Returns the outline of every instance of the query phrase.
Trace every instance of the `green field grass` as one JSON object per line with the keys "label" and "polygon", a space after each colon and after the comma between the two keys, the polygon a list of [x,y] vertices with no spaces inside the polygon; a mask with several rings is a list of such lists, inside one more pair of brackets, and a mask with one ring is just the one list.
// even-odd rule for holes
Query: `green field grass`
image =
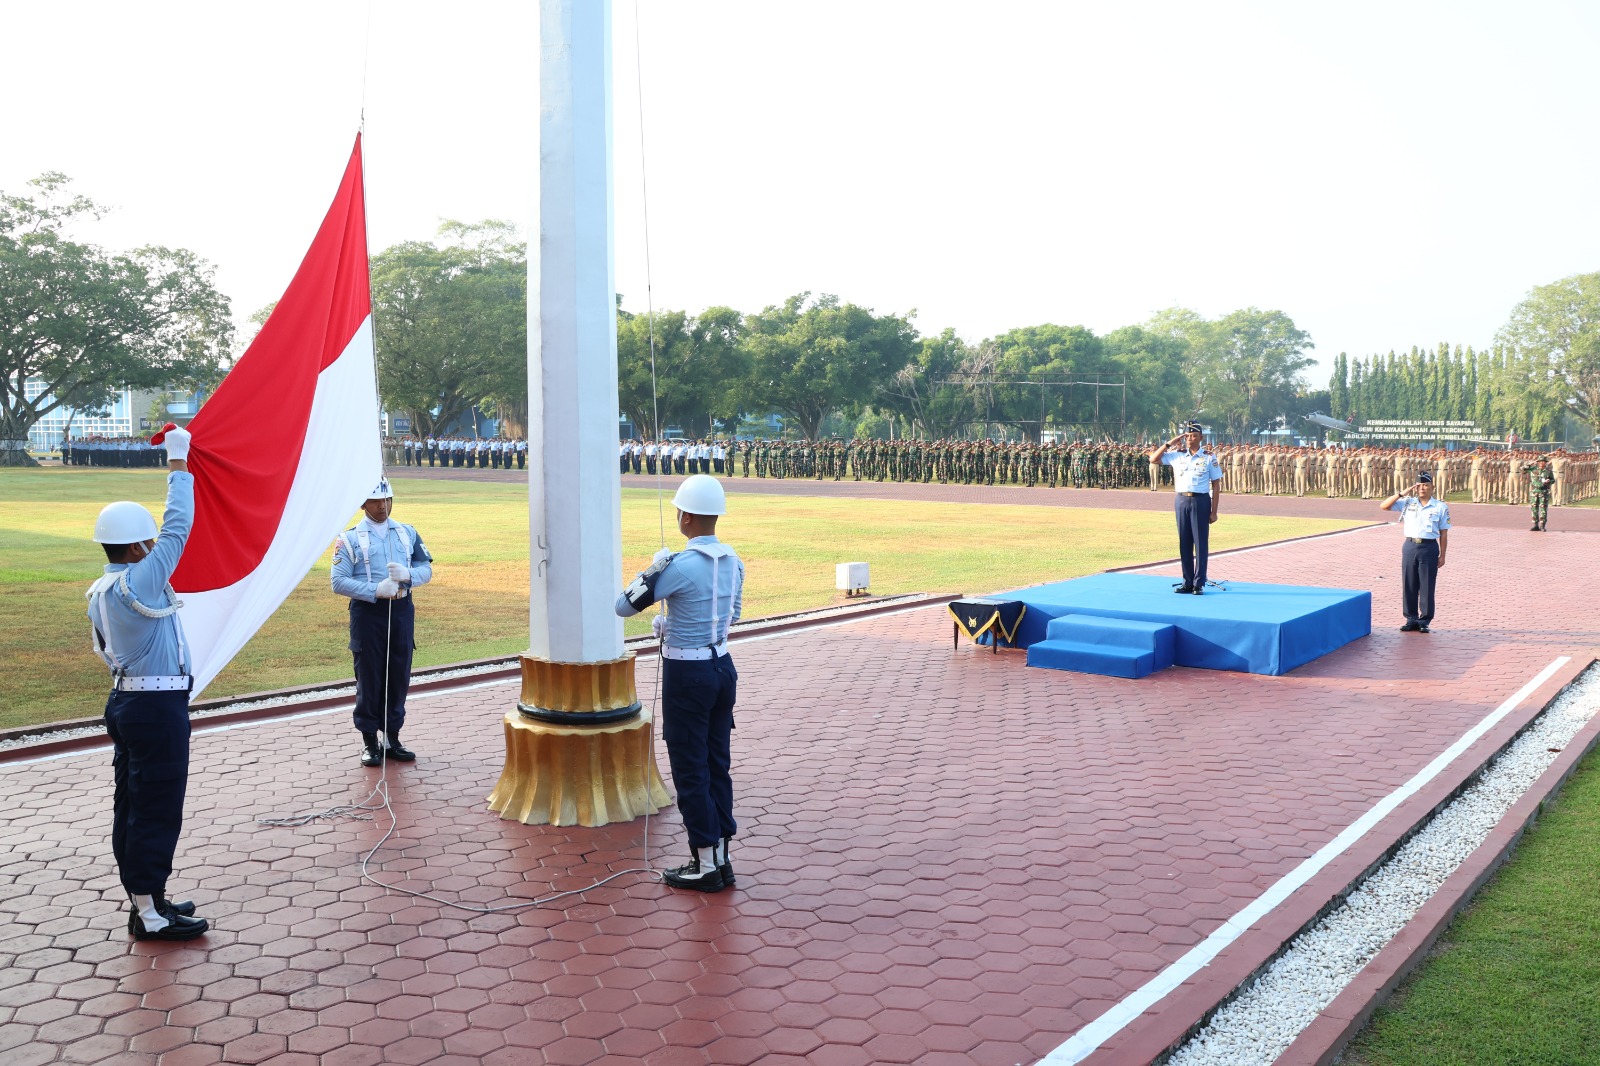
{"label": "green field grass", "polygon": [[1600,759],[1592,752],[1506,865],[1441,937],[1428,961],[1406,981],[1345,1053],[1343,1062],[1363,1066],[1567,1066],[1600,1063],[1600,835]]}
{"label": "green field grass", "polygon": [[[1172,518],[1164,513],[1080,509],[739,495],[720,531],[746,561],[746,618],[790,612],[845,602],[833,586],[836,562],[868,560],[874,593],[939,592],[979,593],[1093,573],[1115,566],[1170,557],[1176,552]],[[165,487],[164,472],[57,469],[0,470],[0,645],[6,666],[0,673],[0,729],[97,715],[103,703],[107,674],[90,650],[83,592],[104,566],[103,552],[90,539],[95,514],[110,499],[136,499],[160,513]],[[417,666],[516,654],[528,644],[527,493],[522,485],[399,478],[394,517],[417,526],[435,558],[434,582],[418,593]],[[281,608],[204,693],[210,698],[350,678],[345,602],[329,589],[330,549]],[[1213,531],[1213,547],[1219,549],[1350,527],[1352,522],[1226,515]],[[623,493],[624,571],[631,576],[659,546],[658,497],[646,489]],[[670,504],[664,509],[669,546],[680,547]],[[646,632],[648,618],[630,619],[628,634]]]}

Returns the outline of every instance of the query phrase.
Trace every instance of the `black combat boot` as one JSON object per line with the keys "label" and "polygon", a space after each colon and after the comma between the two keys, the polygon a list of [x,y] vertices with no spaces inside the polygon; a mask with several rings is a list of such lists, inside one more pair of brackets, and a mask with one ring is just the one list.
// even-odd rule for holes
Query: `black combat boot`
{"label": "black combat boot", "polygon": [[415,762],[416,754],[402,745],[398,730],[392,730],[387,733],[387,756],[399,762]]}
{"label": "black combat boot", "polygon": [[719,892],[727,886],[715,860],[716,847],[692,849],[692,860],[683,866],[667,870],[663,875],[663,882],[672,887],[710,893]]}

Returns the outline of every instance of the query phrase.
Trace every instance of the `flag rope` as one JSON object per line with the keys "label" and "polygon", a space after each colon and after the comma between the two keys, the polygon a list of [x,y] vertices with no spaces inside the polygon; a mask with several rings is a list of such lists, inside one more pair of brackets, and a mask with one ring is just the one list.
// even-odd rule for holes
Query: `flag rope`
{"label": "flag rope", "polygon": [[[344,818],[374,821],[379,810],[389,814],[389,826],[360,860],[360,878],[388,891],[479,914],[501,913],[546,905],[557,900],[581,895],[631,873],[642,873],[659,884],[663,877],[650,864],[651,782],[647,780],[642,845],[642,866],[620,870],[581,888],[567,890],[538,898],[500,905],[471,904],[381,881],[370,869],[373,858],[399,828],[387,780],[389,740],[389,655],[391,650],[393,600],[389,601],[386,623],[382,742],[379,780],[364,798],[356,802],[290,816],[256,819],[261,826],[298,829],[320,821]],[[635,50],[640,136],[641,177],[653,415],[655,436],[659,440],[659,402],[656,371],[656,342],[650,257],[647,173],[645,163],[644,114],[638,4],[635,0]],[[642,731],[644,766],[653,767],[654,720],[659,712],[664,658],[658,652],[651,693],[651,728]],[[376,349],[376,301],[371,301],[370,255],[368,261],[369,300],[373,318],[373,348],[374,396],[378,406],[380,477],[387,474],[382,461],[383,407]],[[364,54],[360,132],[363,155],[361,173],[363,212],[366,202],[364,125],[367,59]],[[656,471],[660,544],[665,547],[664,516],[664,486],[662,464],[658,462]],[[368,6],[367,44],[370,48],[371,2]]]}

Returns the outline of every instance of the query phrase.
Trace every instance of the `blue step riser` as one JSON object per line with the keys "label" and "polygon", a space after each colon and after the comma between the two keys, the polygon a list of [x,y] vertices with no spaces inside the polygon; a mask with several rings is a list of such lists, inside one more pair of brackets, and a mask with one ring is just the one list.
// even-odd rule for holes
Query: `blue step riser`
{"label": "blue step riser", "polygon": [[1155,656],[1152,651],[1134,652],[1073,642],[1046,640],[1029,647],[1027,661],[1029,666],[1128,678],[1145,677],[1155,669]]}

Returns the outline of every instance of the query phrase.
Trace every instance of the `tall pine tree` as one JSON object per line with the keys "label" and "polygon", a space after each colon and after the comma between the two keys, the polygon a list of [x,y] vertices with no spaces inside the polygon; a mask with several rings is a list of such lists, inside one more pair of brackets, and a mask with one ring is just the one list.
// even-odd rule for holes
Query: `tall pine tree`
{"label": "tall pine tree", "polygon": [[1347,354],[1342,351],[1336,358],[1334,366],[1333,376],[1330,382],[1330,413],[1334,418],[1346,419],[1350,404],[1349,371]]}

